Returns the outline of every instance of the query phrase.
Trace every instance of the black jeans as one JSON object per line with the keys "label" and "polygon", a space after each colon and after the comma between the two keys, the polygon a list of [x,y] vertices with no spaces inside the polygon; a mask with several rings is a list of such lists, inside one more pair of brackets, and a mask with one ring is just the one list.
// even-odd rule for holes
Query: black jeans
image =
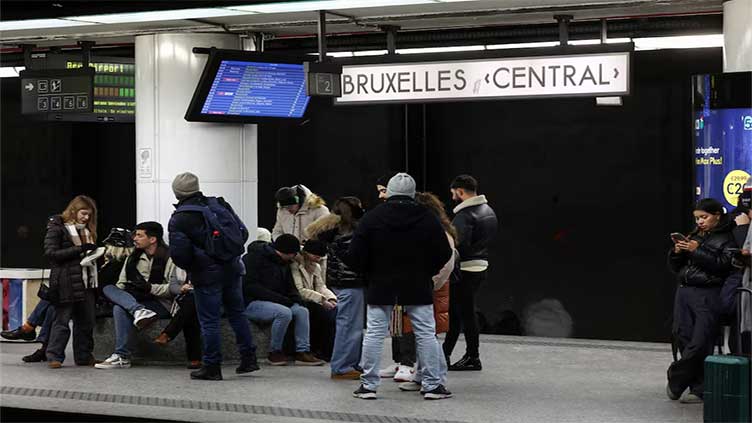
{"label": "black jeans", "polygon": [[336,308],[332,310],[327,310],[321,305],[316,303],[305,301],[304,306],[309,310],[310,340],[311,351],[319,358],[329,362],[331,359],[334,343],[336,319]]}
{"label": "black jeans", "polygon": [[704,361],[707,356],[712,354],[718,334],[720,314],[720,288],[703,288],[682,286],[677,289],[674,307],[674,336],[681,354],[681,358],[670,365],[667,372],[669,387],[673,393],[679,394],[689,387],[691,392],[696,395],[702,397],[704,388]]}
{"label": "black jeans", "polygon": [[466,356],[477,358],[479,357],[479,331],[476,313],[475,312],[475,297],[480,287],[485,280],[487,275],[487,271],[477,272],[473,272],[461,271],[461,276],[460,280],[450,286],[450,326],[443,345],[444,354],[450,357],[459,337],[460,332],[464,332],[466,344]]}
{"label": "black jeans", "polygon": [[194,298],[193,294],[189,294],[182,297],[179,303],[180,307],[163,331],[171,341],[182,331],[183,332],[186,350],[186,354],[189,361],[197,361],[201,360],[202,351],[201,346],[200,327],[196,311]]}
{"label": "black jeans", "polygon": [[73,319],[73,344],[74,360],[76,364],[86,365],[94,359],[93,352],[94,344],[93,331],[95,316],[96,289],[87,289],[83,301],[71,303],[63,303],[55,304],[56,310],[56,317],[52,326],[46,353],[49,361],[58,361],[63,362],[65,358],[65,349],[70,337],[69,321]]}

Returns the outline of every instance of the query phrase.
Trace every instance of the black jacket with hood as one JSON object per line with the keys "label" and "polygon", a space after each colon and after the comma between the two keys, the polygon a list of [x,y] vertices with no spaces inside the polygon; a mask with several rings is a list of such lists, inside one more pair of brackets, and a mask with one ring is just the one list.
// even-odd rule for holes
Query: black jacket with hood
{"label": "black jacket with hood", "polygon": [[243,280],[243,294],[246,305],[255,300],[274,302],[289,307],[295,303],[302,304],[303,301],[294,282],[289,263],[282,260],[270,243],[262,241],[255,241],[248,246],[246,255],[242,258],[246,271]]}
{"label": "black jacket with hood", "polygon": [[452,254],[445,232],[436,216],[428,209],[407,196],[392,196],[384,203],[365,214],[358,225],[347,253],[342,257],[348,266],[364,275],[367,285],[367,302],[371,305],[427,305],[433,303],[433,275],[437,274]]}
{"label": "black jacket with hood", "polygon": [[80,263],[83,251],[82,247],[75,245],[68,232],[60,215],[56,215],[49,218],[44,243],[44,255],[50,262],[51,269],[47,299],[54,304],[84,301],[86,288],[83,279],[83,272]]}
{"label": "black jacket with hood", "polygon": [[672,271],[677,274],[678,283],[683,286],[710,287],[720,287],[733,270],[732,264],[733,252],[728,249],[733,248],[737,245],[732,232],[736,224],[725,216],[717,226],[702,236],[698,234],[693,234],[689,238],[696,241],[701,245],[693,252],[685,252],[675,253],[672,247],[669,256],[669,265]]}

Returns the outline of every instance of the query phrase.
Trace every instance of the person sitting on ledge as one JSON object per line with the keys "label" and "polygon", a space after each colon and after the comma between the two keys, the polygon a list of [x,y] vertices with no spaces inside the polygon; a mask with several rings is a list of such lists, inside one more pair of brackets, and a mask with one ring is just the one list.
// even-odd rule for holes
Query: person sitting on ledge
{"label": "person sitting on ledge", "polygon": [[170,291],[170,284],[183,286],[184,277],[180,279],[184,272],[180,272],[170,258],[168,249],[163,240],[163,228],[158,222],[143,222],[136,225],[133,237],[135,248],[125,262],[116,285],[108,285],[103,290],[103,294],[114,304],[113,315],[115,326],[115,352],[103,362],[94,366],[99,369],[117,369],[130,367],[131,350],[127,344],[133,325],[141,331],[160,318],[170,318],[169,309],[173,295]]}
{"label": "person sitting on ledge", "polygon": [[249,253],[242,257],[246,270],[243,282],[243,288],[246,305],[245,317],[255,322],[272,322],[271,337],[268,360],[271,365],[287,365],[288,359],[282,350],[285,334],[291,321],[295,320],[295,341],[296,347],[295,364],[313,366],[324,365],[323,361],[310,354],[309,323],[309,314],[295,285],[290,266],[300,250],[300,243],[294,235],[282,234],[272,243],[249,249]]}

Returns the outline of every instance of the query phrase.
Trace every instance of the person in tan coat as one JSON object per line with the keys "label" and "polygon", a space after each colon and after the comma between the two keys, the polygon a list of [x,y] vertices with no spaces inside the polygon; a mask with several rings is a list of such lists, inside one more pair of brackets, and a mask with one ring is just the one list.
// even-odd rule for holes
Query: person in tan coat
{"label": "person in tan coat", "polygon": [[[445,333],[449,331],[449,287],[458,254],[455,245],[457,233],[446,213],[440,200],[434,194],[417,192],[415,198],[416,202],[426,207],[437,215],[446,233],[448,241],[453,252],[452,256],[437,274],[432,278],[434,285],[433,303],[436,326],[436,334]],[[413,381],[401,383],[399,388],[404,391],[415,391],[421,389],[422,369],[420,361],[415,364],[417,369]],[[409,317],[403,316],[402,333],[411,333],[412,329]],[[445,360],[440,367],[442,383],[446,383],[448,364]]]}
{"label": "person in tan coat", "polygon": [[296,185],[292,187],[285,187],[281,188],[276,192],[275,197],[278,207],[276,221],[272,231],[272,239],[275,240],[282,234],[290,234],[295,236],[299,241],[303,242],[311,238],[304,229],[319,218],[330,213],[323,198],[311,192],[308,188],[303,185]]}

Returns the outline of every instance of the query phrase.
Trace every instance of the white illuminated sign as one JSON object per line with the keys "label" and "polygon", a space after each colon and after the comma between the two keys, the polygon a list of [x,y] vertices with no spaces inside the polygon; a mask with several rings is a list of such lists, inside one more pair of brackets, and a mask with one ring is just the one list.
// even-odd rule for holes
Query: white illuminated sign
{"label": "white illuminated sign", "polygon": [[616,96],[629,94],[629,52],[557,56],[410,63],[343,66],[342,78],[342,97],[336,99],[337,104],[425,101],[441,101],[503,98],[585,96]]}

